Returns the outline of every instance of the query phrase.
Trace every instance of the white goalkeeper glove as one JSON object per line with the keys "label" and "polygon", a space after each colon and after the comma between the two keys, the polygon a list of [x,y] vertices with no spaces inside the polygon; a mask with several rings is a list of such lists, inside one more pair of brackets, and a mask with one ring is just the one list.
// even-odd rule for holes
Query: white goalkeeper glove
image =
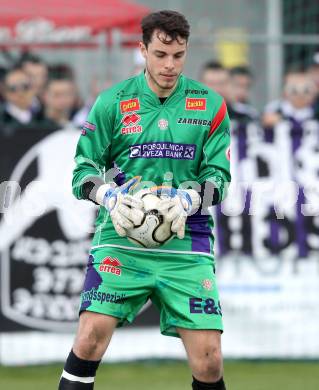
{"label": "white goalkeeper glove", "polygon": [[175,233],[179,239],[183,239],[185,235],[185,226],[187,217],[195,210],[196,212],[199,207],[201,203],[201,199],[199,194],[194,190],[191,189],[185,190],[176,189],[171,187],[157,187],[156,191],[158,195],[163,195],[168,197],[162,200],[160,207],[161,211],[166,217],[169,222],[172,222],[171,231]]}
{"label": "white goalkeeper glove", "polygon": [[117,188],[116,184],[105,184],[99,187],[97,191],[96,198],[97,203],[104,206],[109,212],[114,228],[119,235],[123,237],[127,235],[126,230],[134,227],[132,226],[141,224],[144,217],[144,214],[142,210],[143,206],[142,200],[130,195],[129,192],[140,182],[141,178],[140,176],[136,176]]}

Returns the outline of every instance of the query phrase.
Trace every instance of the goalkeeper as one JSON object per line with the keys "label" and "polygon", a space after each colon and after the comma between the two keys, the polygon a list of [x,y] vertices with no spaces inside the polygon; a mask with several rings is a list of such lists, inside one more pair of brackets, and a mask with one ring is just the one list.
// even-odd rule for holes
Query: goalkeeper
{"label": "goalkeeper", "polygon": [[[145,60],[145,71],[104,91],[97,99],[84,126],[76,151],[76,167],[73,174],[73,193],[79,199],[89,199],[100,206],[81,299],[79,326],[73,347],[66,361],[58,390],[93,390],[96,371],[116,327],[132,321],[149,298],[160,310],[160,326],[162,334],[181,338],[185,347],[193,377],[192,389],[225,389],[221,350],[222,316],[215,276],[215,262],[213,254],[213,221],[206,208],[224,200],[227,185],[230,181],[229,160],[229,120],[225,103],[222,97],[202,84],[187,78],[182,73],[188,45],[189,25],[184,16],[174,11],[159,11],[146,16],[142,22],[143,37],[140,48]],[[127,229],[140,224],[143,218],[142,203],[133,190],[142,183],[147,187],[168,186],[169,199],[162,200],[176,237],[158,248],[142,248],[130,242],[126,236]]]}

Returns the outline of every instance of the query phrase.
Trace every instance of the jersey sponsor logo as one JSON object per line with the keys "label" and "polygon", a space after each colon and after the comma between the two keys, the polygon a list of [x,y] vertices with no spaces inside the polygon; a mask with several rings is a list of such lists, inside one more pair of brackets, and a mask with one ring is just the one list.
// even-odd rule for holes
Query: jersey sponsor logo
{"label": "jersey sponsor logo", "polygon": [[206,111],[206,98],[186,98],[185,109],[188,110],[197,110]]}
{"label": "jersey sponsor logo", "polygon": [[204,95],[208,94],[208,90],[203,90],[205,89],[200,90],[188,89],[185,90],[185,95],[193,94],[196,95]]}
{"label": "jersey sponsor logo", "polygon": [[144,132],[142,126],[138,125],[137,126],[123,127],[121,130],[121,134],[124,135],[140,133]]}
{"label": "jersey sponsor logo", "polygon": [[179,117],[177,123],[180,124],[185,124],[201,126],[209,126],[211,125],[211,121],[209,120],[203,119],[185,118]]}
{"label": "jersey sponsor logo", "polygon": [[118,294],[117,292],[111,293],[107,293],[99,291],[97,291],[97,289],[93,287],[91,290],[87,290],[82,292],[81,295],[81,303],[88,302],[96,301],[101,303],[102,304],[105,302],[113,303],[118,304],[123,304],[126,300],[126,294],[122,293],[123,294]]}
{"label": "jersey sponsor logo", "polygon": [[117,276],[121,276],[121,269],[117,267],[121,267],[122,265],[120,261],[116,258],[112,258],[108,256],[102,262],[99,267],[99,271],[102,272],[112,273],[113,274]]}
{"label": "jersey sponsor logo", "polygon": [[121,121],[124,125],[124,126],[126,126],[121,129],[121,134],[124,135],[130,134],[141,133],[143,130],[142,126],[136,124],[141,120],[141,117],[137,113],[134,112],[130,114],[127,114],[123,117]]}
{"label": "jersey sponsor logo", "polygon": [[133,99],[131,99],[123,101],[120,102],[120,109],[122,114],[129,112],[137,111],[140,109],[140,105],[138,97]]}
{"label": "jersey sponsor logo", "polygon": [[200,298],[196,297],[192,297],[190,298],[189,299],[189,307],[190,313],[195,314],[213,314],[222,316],[221,306],[219,301],[216,303],[214,299],[211,298],[205,299]]}
{"label": "jersey sponsor logo", "polygon": [[121,122],[125,125],[123,126],[136,125],[141,119],[140,115],[139,115],[134,112],[135,113],[130,114],[126,114],[122,119]]}
{"label": "jersey sponsor logo", "polygon": [[168,128],[168,121],[165,119],[160,119],[158,122],[158,126],[160,130],[167,130]]}
{"label": "jersey sponsor logo", "polygon": [[185,144],[166,142],[153,142],[151,143],[139,144],[131,145],[129,158],[164,158],[182,160],[194,160],[196,151],[196,144]]}

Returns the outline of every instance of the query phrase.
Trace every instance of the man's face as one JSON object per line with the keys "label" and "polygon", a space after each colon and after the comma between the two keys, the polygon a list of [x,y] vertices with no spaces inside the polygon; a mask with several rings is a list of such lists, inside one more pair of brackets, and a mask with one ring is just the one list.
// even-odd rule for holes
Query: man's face
{"label": "man's face", "polygon": [[57,112],[65,113],[69,113],[72,109],[75,103],[76,98],[76,94],[75,87],[73,82],[69,80],[52,80],[49,84],[45,93],[45,103],[48,109]]}
{"label": "man's face", "polygon": [[296,73],[294,74],[289,74],[286,78],[284,89],[284,96],[296,109],[300,109],[308,107],[312,105],[314,101],[317,92],[315,83],[313,81],[307,74],[303,73]]}
{"label": "man's face", "polygon": [[4,93],[6,101],[24,110],[30,109],[34,95],[34,91],[30,79],[26,73],[21,70],[16,70],[11,72],[5,77],[4,84]]}
{"label": "man's face", "polygon": [[240,74],[232,76],[231,80],[232,96],[234,101],[237,102],[246,103],[250,100],[249,99],[250,90],[252,82],[251,78],[247,75],[242,75]]}
{"label": "man's face", "polygon": [[[170,92],[174,87],[180,74],[182,73],[186,57],[187,45],[187,41],[181,38],[171,41],[169,36],[159,30],[155,30],[153,34],[152,39],[147,48],[143,43],[140,43],[141,52],[146,62],[146,70],[148,74],[148,79],[151,89],[160,96],[168,96]],[[168,39],[170,43],[163,43]]]}
{"label": "man's face", "polygon": [[208,69],[203,72],[201,79],[201,82],[218,93],[227,100],[231,99],[230,98],[230,80],[229,73],[227,70],[223,69]]}

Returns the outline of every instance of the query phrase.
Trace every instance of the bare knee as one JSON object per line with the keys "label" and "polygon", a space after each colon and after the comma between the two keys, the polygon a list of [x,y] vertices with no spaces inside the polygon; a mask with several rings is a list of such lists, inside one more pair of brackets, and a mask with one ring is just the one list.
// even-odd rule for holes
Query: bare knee
{"label": "bare knee", "polygon": [[115,326],[116,326],[117,320],[108,316],[104,316],[94,313],[83,313],[81,316],[78,330],[73,347],[73,351],[79,358],[87,360],[100,360],[102,357],[109,343]]}
{"label": "bare knee", "polygon": [[98,351],[100,347],[100,340],[96,331],[93,326],[87,326],[83,332],[83,330],[78,333],[75,340],[73,348],[74,353],[79,357],[86,360],[95,360],[93,357],[98,355]]}
{"label": "bare knee", "polygon": [[195,356],[191,357],[190,361],[190,365],[192,370],[193,375],[197,380],[205,382],[216,382],[222,377],[223,371],[223,362],[221,353],[220,348],[216,347],[206,347]]}

